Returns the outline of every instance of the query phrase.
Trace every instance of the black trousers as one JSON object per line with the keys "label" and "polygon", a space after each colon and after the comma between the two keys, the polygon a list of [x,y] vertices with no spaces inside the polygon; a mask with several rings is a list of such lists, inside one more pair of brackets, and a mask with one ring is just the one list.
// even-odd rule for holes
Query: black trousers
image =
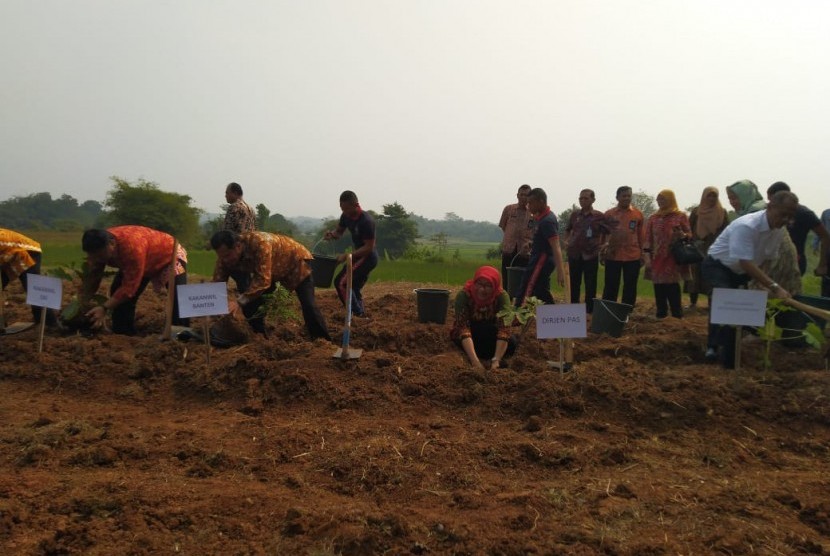
{"label": "black trousers", "polygon": [[[353,263],[351,305],[353,315],[362,316],[365,314],[365,310],[362,293],[362,289],[367,282],[370,272],[377,266],[379,258],[377,253],[373,252],[372,254]],[[335,289],[340,300],[345,305],[349,296],[346,290],[346,265],[344,265],[334,279]]]}
{"label": "black trousers", "polygon": [[598,258],[587,260],[580,258],[572,258],[568,258],[569,267],[571,303],[579,303],[581,284],[583,277],[585,282],[585,296],[586,312],[591,315],[593,307],[593,301],[596,296],[597,287],[598,265]]}
{"label": "black trousers", "polygon": [[[321,338],[331,340],[324,317],[316,305],[314,285],[311,274],[298,285],[295,291],[301,306],[301,310],[306,328],[312,339]],[[271,293],[277,288],[275,280],[268,289],[261,295],[242,307],[243,313],[254,331],[258,333],[265,334],[264,316],[255,317],[258,310],[266,301],[264,295]]]}
{"label": "black trousers", "polygon": [[[117,306],[112,310],[112,330],[114,334],[131,335],[136,335],[135,322],[135,315],[137,300],[150,282],[150,277],[145,277],[140,284],[134,296],[126,300]],[[178,295],[174,291],[174,304],[172,320],[172,324],[182,326],[189,326],[189,319],[179,317]],[[110,296],[120,287],[123,281],[123,274],[120,270],[114,277],[110,290]],[[175,286],[183,285],[187,285],[187,273],[185,272],[175,277]],[[186,271],[186,263],[179,261],[183,265]]]}
{"label": "black trousers", "polygon": [[605,265],[605,284],[603,294],[603,299],[616,302],[620,286],[620,277],[622,276],[623,287],[622,292],[622,303],[628,304],[633,307],[635,305],[637,296],[637,283],[640,271],[640,260],[628,261],[622,261],[606,260]]}
{"label": "black trousers", "polygon": [[[476,355],[481,359],[492,359],[495,354],[498,329],[498,325],[488,322],[479,321],[470,323],[470,330]],[[514,354],[517,346],[516,335],[512,335],[507,342],[507,349],[504,356],[505,360]],[[461,348],[461,339],[454,339],[454,343]]]}
{"label": "black trousers", "polygon": [[659,318],[667,317],[670,309],[672,317],[682,318],[683,314],[682,309],[682,297],[680,283],[671,283],[657,284],[656,282],[653,286],[655,295],[656,307],[656,316]]}
{"label": "black trousers", "polygon": [[[735,368],[735,353],[736,331],[735,327],[726,325],[711,324],[711,313],[708,329],[707,347],[718,350],[722,365],[726,368]],[[746,286],[749,280],[749,276],[737,274],[717,260],[707,256],[702,263],[701,270],[704,278],[712,288],[721,288],[738,289]]]}

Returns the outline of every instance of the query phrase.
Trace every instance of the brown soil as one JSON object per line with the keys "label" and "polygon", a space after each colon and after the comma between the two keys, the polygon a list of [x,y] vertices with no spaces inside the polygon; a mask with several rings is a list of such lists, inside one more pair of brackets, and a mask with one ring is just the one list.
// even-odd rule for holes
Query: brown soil
{"label": "brown soil", "polygon": [[[706,315],[653,322],[650,300],[643,301],[622,339],[593,335],[577,342],[575,371],[563,375],[546,363],[559,357],[558,342],[536,340],[532,328],[508,370],[474,372],[447,340],[448,325],[417,323],[413,284],[372,284],[366,288],[368,319],[353,325],[353,346],[364,349],[361,359],[345,363],[332,358],[336,346],[321,340],[309,342],[300,323],[274,326],[268,338],[240,347],[213,351],[209,369],[201,343],[159,342],[162,299],[148,290],[139,304],[141,337],[47,335],[42,354],[36,354],[36,331],[0,338],[0,554],[345,554],[818,554],[830,551],[830,379],[819,352],[774,347],[772,372],[763,371],[761,343],[746,344],[742,372],[727,372],[702,361]],[[340,335],[343,313],[331,289],[317,294],[333,335]],[[11,322],[28,316],[20,292],[11,295]]]}

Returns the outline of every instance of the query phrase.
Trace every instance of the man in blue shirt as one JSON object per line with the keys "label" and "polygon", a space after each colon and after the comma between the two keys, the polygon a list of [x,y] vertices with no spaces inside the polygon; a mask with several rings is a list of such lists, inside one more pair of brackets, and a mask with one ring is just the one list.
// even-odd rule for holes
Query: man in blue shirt
{"label": "man in blue shirt", "polygon": [[[377,266],[379,256],[376,249],[375,223],[370,214],[361,209],[357,196],[354,192],[347,190],[340,195],[340,206],[342,213],[337,228],[328,232],[324,236],[326,240],[339,239],[348,228],[353,242],[352,258],[353,262],[352,299],[352,314],[356,317],[366,317],[362,294],[362,289],[368,280],[369,273]],[[345,306],[349,295],[346,289],[346,270],[345,265],[335,278],[335,287],[339,298]],[[340,254],[336,256],[338,262],[345,262],[347,254]]]}
{"label": "man in blue shirt", "polygon": [[554,269],[556,270],[558,285],[564,286],[563,258],[559,241],[559,228],[557,219],[547,204],[547,196],[544,190],[540,188],[533,188],[528,195],[528,208],[533,215],[532,224],[535,230],[532,239],[530,259],[524,274],[519,294],[515,300],[515,306],[519,308],[523,303],[525,298],[533,296],[543,301],[547,304],[553,304],[554,300],[550,290],[550,279]]}

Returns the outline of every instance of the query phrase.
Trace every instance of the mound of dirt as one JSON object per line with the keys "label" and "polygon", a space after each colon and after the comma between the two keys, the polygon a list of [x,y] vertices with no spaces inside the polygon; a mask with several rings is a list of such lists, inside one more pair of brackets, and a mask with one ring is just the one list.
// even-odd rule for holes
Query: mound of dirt
{"label": "mound of dirt", "polygon": [[[63,336],[50,331],[37,355],[37,330],[0,338],[0,443],[0,544],[5,554],[680,554],[819,554],[830,550],[830,379],[821,352],[772,346],[770,371],[764,368],[764,345],[751,336],[745,339],[742,371],[732,372],[704,363],[706,314],[655,321],[653,301],[641,302],[621,338],[592,334],[575,342],[574,370],[563,374],[549,364],[559,357],[559,342],[536,340],[532,327],[506,370],[473,371],[448,340],[449,325],[418,323],[412,283],[379,283],[365,288],[368,318],[353,321],[351,345],[364,350],[361,359],[345,362],[333,357],[337,345],[308,338],[301,321],[269,324],[268,335],[234,348],[212,350],[209,365],[203,343],[161,342],[163,297],[147,291],[139,302],[138,336]],[[344,313],[333,290],[317,290],[318,301],[334,338],[340,338]],[[20,291],[10,296],[10,321],[25,320],[29,313]]]}

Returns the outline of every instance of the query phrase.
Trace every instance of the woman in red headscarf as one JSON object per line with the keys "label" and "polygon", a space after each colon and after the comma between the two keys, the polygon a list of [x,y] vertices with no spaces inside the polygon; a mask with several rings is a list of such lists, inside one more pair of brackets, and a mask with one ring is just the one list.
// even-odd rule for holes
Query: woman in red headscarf
{"label": "woman in red headscarf", "polygon": [[475,273],[473,279],[467,281],[463,289],[457,295],[455,301],[455,319],[450,338],[462,348],[474,368],[484,369],[481,360],[489,361],[489,368],[494,369],[504,366],[504,359],[511,356],[515,350],[516,344],[510,333],[510,328],[496,314],[504,308],[510,306],[510,300],[507,292],[502,289],[500,272],[492,266],[482,266]]}

